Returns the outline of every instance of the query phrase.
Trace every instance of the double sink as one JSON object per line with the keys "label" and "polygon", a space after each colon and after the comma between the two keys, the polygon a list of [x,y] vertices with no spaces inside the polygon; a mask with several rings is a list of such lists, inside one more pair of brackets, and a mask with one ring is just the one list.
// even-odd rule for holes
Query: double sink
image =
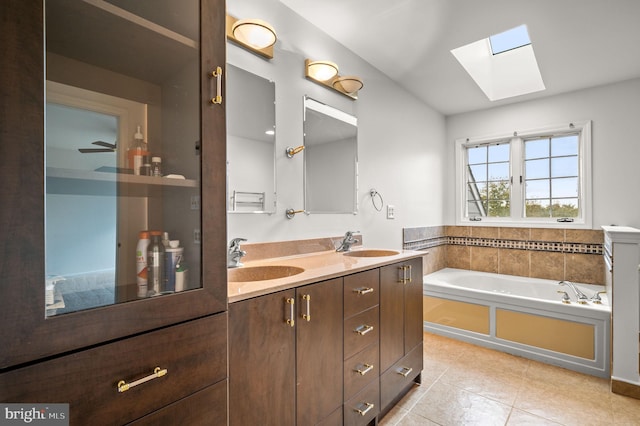
{"label": "double sink", "polygon": [[[228,270],[228,282],[246,282],[263,281],[291,277],[300,274],[306,270],[301,267],[286,265],[262,265],[258,266],[250,266],[231,269]],[[362,257],[367,258],[384,257],[397,255],[400,253],[394,250],[374,249],[362,249],[342,253],[343,256],[359,258]]]}

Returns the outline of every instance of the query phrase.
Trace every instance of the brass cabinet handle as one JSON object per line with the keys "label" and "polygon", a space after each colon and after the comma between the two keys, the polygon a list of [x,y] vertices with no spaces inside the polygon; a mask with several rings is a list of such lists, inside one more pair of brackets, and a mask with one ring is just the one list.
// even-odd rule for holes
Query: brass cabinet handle
{"label": "brass cabinet handle", "polygon": [[286,318],[286,323],[292,327],[294,327],[295,323],[295,314],[294,310],[295,300],[294,298],[286,298],[286,303],[290,305],[290,316],[287,320]]}
{"label": "brass cabinet handle", "polygon": [[356,372],[362,376],[363,376],[372,370],[373,370],[374,366],[369,364],[363,364],[364,369],[358,369],[360,368],[353,370]]}
{"label": "brass cabinet handle", "polygon": [[412,282],[412,267],[413,266],[409,265],[398,266],[398,270],[401,271],[401,277],[399,278],[399,282],[405,284]]}
{"label": "brass cabinet handle", "polygon": [[413,368],[406,367],[402,367],[400,371],[398,371],[398,374],[402,375],[403,377],[407,377],[413,370]]}
{"label": "brass cabinet handle", "polygon": [[359,335],[363,336],[370,332],[374,329],[374,327],[369,325],[363,324],[355,329],[354,332],[358,333]]}
{"label": "brass cabinet handle", "polygon": [[211,77],[216,79],[216,94],[211,100],[211,104],[222,104],[222,78],[223,72],[222,68],[219,66],[211,73]]}
{"label": "brass cabinet handle", "polygon": [[153,372],[153,373],[143,378],[134,381],[127,384],[125,380],[120,380],[117,384],[117,389],[119,393],[125,392],[134,387],[147,382],[154,379],[159,378],[167,374],[168,369],[161,369],[160,367],[156,367]]}
{"label": "brass cabinet handle", "polygon": [[304,319],[308,322],[310,321],[310,295],[308,294],[304,295],[302,295],[302,299],[306,301],[306,313],[303,314],[302,317]]}
{"label": "brass cabinet handle", "polygon": [[359,294],[360,295],[362,295],[374,292],[374,289],[372,288],[365,287],[361,287],[353,290],[353,292],[355,292]]}
{"label": "brass cabinet handle", "polygon": [[407,270],[407,275],[405,283],[411,283],[412,281],[412,265],[408,265],[406,266]]}
{"label": "brass cabinet handle", "polygon": [[362,416],[365,416],[370,410],[374,408],[375,405],[372,403],[365,403],[363,404],[366,408],[363,410],[359,408],[356,408],[355,411]]}

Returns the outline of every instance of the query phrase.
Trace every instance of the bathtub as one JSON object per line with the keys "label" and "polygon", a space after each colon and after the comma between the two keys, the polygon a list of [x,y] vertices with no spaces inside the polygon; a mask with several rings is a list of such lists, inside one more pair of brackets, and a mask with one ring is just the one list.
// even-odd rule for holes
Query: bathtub
{"label": "bathtub", "polygon": [[[571,289],[560,286],[556,281],[447,268],[424,276],[423,296],[424,300],[424,330],[531,359],[604,378],[610,378],[609,366],[610,324],[611,311],[606,294],[601,295],[602,304],[578,304]],[[577,283],[578,288],[589,297],[600,291],[604,291],[606,287]],[[570,304],[562,304],[562,295],[558,290],[567,292],[572,300]]]}

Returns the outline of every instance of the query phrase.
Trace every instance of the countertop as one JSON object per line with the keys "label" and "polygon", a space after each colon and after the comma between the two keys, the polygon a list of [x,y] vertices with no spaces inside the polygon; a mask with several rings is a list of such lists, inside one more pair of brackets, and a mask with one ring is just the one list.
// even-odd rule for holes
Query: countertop
{"label": "countertop", "polygon": [[[351,274],[427,255],[427,251],[402,250],[395,255],[372,257],[357,257],[349,256],[333,250],[307,254],[243,262],[242,268],[247,268],[270,265],[299,267],[305,270],[301,273],[288,277],[257,281],[248,281],[240,282],[228,281],[228,302],[232,303],[251,298],[305,285]],[[352,252],[372,250],[371,247],[353,249]]]}

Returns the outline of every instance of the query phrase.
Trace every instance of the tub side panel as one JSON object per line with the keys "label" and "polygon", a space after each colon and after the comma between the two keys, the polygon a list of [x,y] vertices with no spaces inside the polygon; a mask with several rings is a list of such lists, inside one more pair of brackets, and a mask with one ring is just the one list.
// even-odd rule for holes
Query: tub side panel
{"label": "tub side panel", "polygon": [[530,314],[501,309],[496,309],[496,337],[502,339],[550,350],[591,360],[595,359],[595,329],[593,325]]}
{"label": "tub side panel", "polygon": [[423,311],[423,318],[425,321],[488,335],[490,331],[490,314],[488,306],[450,300],[429,296],[424,296]]}

